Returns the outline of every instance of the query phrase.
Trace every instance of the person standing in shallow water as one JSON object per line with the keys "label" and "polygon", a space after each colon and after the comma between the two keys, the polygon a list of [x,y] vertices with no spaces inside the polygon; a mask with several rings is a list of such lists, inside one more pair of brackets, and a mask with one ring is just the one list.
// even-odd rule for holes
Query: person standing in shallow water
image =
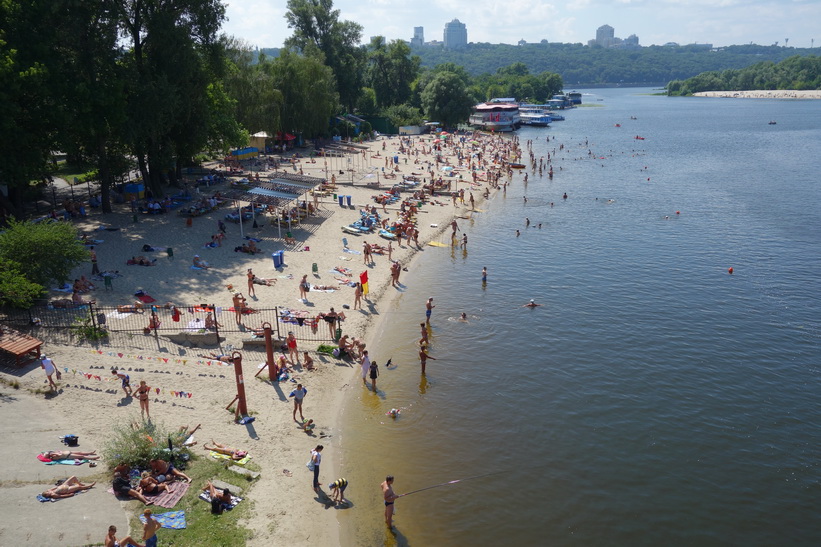
{"label": "person standing in shallow water", "polygon": [[393,490],[392,485],[394,481],[394,476],[388,475],[383,483],[380,484],[383,494],[385,509],[385,520],[386,524],[390,529],[392,526],[392,519],[394,511],[394,505],[395,501],[399,497]]}
{"label": "person standing in shallow water", "polygon": [[436,306],[432,305],[433,297],[431,297],[427,300],[426,305],[426,323],[430,324],[430,318],[432,314],[432,309]]}

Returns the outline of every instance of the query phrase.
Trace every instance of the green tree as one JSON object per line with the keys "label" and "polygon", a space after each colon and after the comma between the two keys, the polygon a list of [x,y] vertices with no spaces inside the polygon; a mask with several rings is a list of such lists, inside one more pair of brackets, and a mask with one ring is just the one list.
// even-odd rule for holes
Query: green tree
{"label": "green tree", "polygon": [[400,105],[393,105],[385,109],[382,113],[387,117],[388,117],[392,125],[396,127],[414,125],[419,125],[423,122],[423,118],[419,109],[407,104]]}
{"label": "green tree", "polygon": [[438,72],[422,91],[421,99],[424,110],[429,119],[439,121],[447,127],[452,127],[468,118],[473,103],[464,82],[458,75],[451,72]]}
{"label": "green tree", "polygon": [[336,84],[336,89],[340,101],[349,111],[353,111],[363,83],[362,76],[365,57],[365,49],[358,46],[362,33],[362,26],[357,23],[339,20],[339,10],[334,10],[332,0],[288,0],[285,17],[289,28],[293,29],[294,34],[285,41],[286,46],[298,48],[305,55],[313,56],[315,51],[321,52],[324,57],[324,61],[332,70]]}
{"label": "green tree", "polygon": [[19,270],[19,264],[2,258],[0,258],[0,306],[9,306],[15,308],[25,309],[29,308],[33,305],[35,300],[44,294],[45,290],[43,286],[32,282],[25,277]]}
{"label": "green tree", "polygon": [[77,229],[73,225],[63,222],[25,222],[11,221],[7,229],[0,233],[0,259],[17,264],[17,270],[31,282],[45,287],[51,282],[63,283],[70,278],[72,270],[89,258],[89,253],[78,239]]}
{"label": "green tree", "polygon": [[368,62],[367,81],[369,85],[375,92],[377,105],[382,108],[392,105],[401,104],[407,102],[411,95],[411,85],[418,75],[420,60],[418,56],[412,55],[409,47],[404,41],[396,40],[387,45],[382,36],[373,37],[368,48]]}

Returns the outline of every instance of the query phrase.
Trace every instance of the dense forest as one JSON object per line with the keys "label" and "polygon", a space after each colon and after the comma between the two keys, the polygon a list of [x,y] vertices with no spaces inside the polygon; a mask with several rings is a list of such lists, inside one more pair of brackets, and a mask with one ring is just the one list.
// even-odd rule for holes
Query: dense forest
{"label": "dense forest", "polygon": [[559,74],[567,85],[580,87],[588,85],[664,85],[673,80],[682,80],[704,72],[743,68],[761,61],[779,62],[791,56],[812,54],[816,50],[786,47],[751,45],[728,46],[714,51],[703,45],[673,46],[654,46],[628,49],[591,47],[580,44],[554,43],[527,44],[520,46],[504,44],[471,43],[465,49],[449,50],[435,46],[413,47],[412,52],[420,57],[422,67],[430,67],[449,62],[463,67],[470,74],[494,73],[498,69],[520,61],[533,73],[547,71]]}
{"label": "dense forest", "polygon": [[742,69],[705,72],[685,80],[674,80],[667,85],[668,95],[690,95],[697,92],[706,91],[778,90],[782,89],[801,90],[821,90],[821,57],[815,56],[802,57],[797,55],[777,63],[764,61]]}

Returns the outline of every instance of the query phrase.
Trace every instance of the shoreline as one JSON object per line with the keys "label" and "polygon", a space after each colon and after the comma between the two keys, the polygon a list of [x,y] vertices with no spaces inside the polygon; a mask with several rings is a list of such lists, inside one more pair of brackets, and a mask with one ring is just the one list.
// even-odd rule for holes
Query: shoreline
{"label": "shoreline", "polygon": [[692,93],[696,97],[723,98],[768,99],[821,99],[821,90],[749,90],[745,91],[709,91]]}
{"label": "shoreline", "polygon": [[[297,370],[293,377],[308,387],[304,415],[317,423],[316,435],[309,439],[289,417],[291,383],[273,386],[266,380],[245,382],[249,408],[257,421],[250,427],[236,426],[224,406],[236,393],[231,367],[196,357],[208,349],[180,346],[161,338],[163,348],[159,350],[152,336],[118,334],[100,345],[77,343],[68,336],[43,329],[44,351],[64,373],[57,396],[31,395],[34,403],[74,417],[84,450],[100,448],[112,425],[139,418],[137,404],[127,399],[102,369],[119,368],[131,375],[133,385],[143,379],[163,391],[151,399],[152,418],[169,426],[204,424],[198,441],[213,439],[247,450],[263,472],[247,495],[255,503],[250,520],[241,523],[253,533],[247,545],[264,545],[304,537],[306,542],[329,544],[341,542],[339,519],[316,499],[310,487],[310,474],[302,470],[310,449],[323,441],[327,447],[345,431],[340,416],[353,399],[345,393],[360,388],[357,364],[317,355],[315,342],[300,342],[300,350],[310,351],[319,370],[312,372]],[[231,284],[246,293],[245,269],[251,267],[260,277],[276,276],[273,287],[258,286],[250,306],[306,307],[312,314],[353,302],[353,289],[343,285],[333,293],[309,292],[309,304],[296,304],[300,276],[320,264],[313,283],[333,284],[329,269],[336,265],[369,273],[370,295],[363,307],[376,312],[345,310],[344,333],[365,338],[369,348],[376,347],[375,337],[384,319],[381,312],[404,293],[390,288],[387,256],[375,255],[371,266],[360,262],[362,255],[342,253],[342,237],[348,238],[350,250],[359,251],[363,240],[382,243],[381,238],[346,234],[339,227],[359,218],[359,208],[374,203],[371,196],[391,187],[395,181],[386,181],[378,188],[365,186],[366,178],[396,154],[405,159],[397,176],[416,170],[429,179],[426,162],[434,162],[431,134],[413,139],[414,147],[399,153],[400,138],[384,137],[368,143],[357,170],[349,175],[360,183],[340,185],[340,190],[353,196],[353,208],[341,207],[326,196],[313,222],[293,229],[298,245],[284,246],[275,226],[245,227],[244,234],[260,237],[261,256],[231,252],[241,241],[238,227],[229,223],[227,239],[220,248],[204,249],[203,245],[216,231],[217,220],[233,210],[229,206],[195,219],[190,227],[176,213],[143,217],[135,224],[128,204],[115,206],[115,213],[104,215],[94,210],[88,218],[74,221],[80,230],[106,240],[96,247],[101,270],[119,270],[123,277],[115,279],[111,292],[98,288],[89,295],[102,305],[130,304],[137,288],[155,297],[158,304],[171,300],[185,307],[201,301],[228,307],[231,296],[224,287]],[[392,256],[410,271],[402,273],[401,284],[412,283],[414,265],[430,241],[442,239],[452,219],[469,214],[468,200],[454,208],[449,196],[438,194],[421,208],[418,216],[419,246],[396,247]],[[31,364],[20,371],[3,369],[2,377],[19,380],[23,391],[42,388],[44,376],[38,365]],[[125,266],[125,260],[140,252],[142,244],[174,249],[174,261],[159,252],[155,267]],[[323,178],[326,172],[338,172],[347,158],[316,158],[314,163],[300,160],[305,175]],[[264,358],[264,350],[243,350],[246,377]],[[343,456],[326,449],[323,468],[338,474]],[[191,271],[190,259],[197,252],[213,265],[211,270]],[[477,207],[486,201],[481,194],[488,183],[473,185],[465,179],[458,187],[475,191]],[[285,268],[272,271],[270,252],[285,248]],[[131,516],[137,505],[110,498],[105,503]],[[226,344],[241,348],[242,333],[220,333]],[[183,404],[171,396],[173,389],[192,394]],[[510,139],[487,136],[477,138],[492,146]],[[323,470],[319,479],[325,485],[338,478]],[[316,521],[305,537],[303,528],[305,516]],[[457,163],[450,148],[441,151],[446,161]],[[88,275],[89,264],[79,266],[74,276]],[[209,195],[225,186],[203,188],[202,195]],[[113,232],[94,231],[101,225],[119,229]],[[234,321],[231,313],[223,312],[220,322]],[[258,321],[252,314],[244,323],[253,328]],[[397,208],[388,208],[387,216],[394,216]],[[52,290],[50,298],[65,297]],[[94,528],[89,535],[105,533]],[[293,280],[279,274],[293,273]]]}

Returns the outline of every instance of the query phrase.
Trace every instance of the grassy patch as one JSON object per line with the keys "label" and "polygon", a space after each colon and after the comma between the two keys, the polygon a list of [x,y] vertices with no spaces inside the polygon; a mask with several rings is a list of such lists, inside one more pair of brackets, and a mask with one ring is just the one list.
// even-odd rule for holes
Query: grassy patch
{"label": "grassy patch", "polygon": [[[227,470],[234,463],[226,461],[215,461],[209,458],[197,457],[184,472],[192,478],[191,488],[174,509],[151,507],[156,514],[184,510],[186,515],[187,528],[183,530],[161,529],[158,533],[159,544],[164,546],[195,547],[207,546],[238,547],[244,546],[251,537],[251,531],[241,526],[239,522],[249,517],[253,508],[248,493],[253,483],[250,479]],[[208,480],[220,480],[242,488],[241,496],[244,500],[234,509],[219,515],[212,514],[210,504],[197,498]],[[142,505],[134,504],[135,513],[130,523],[132,531],[142,530],[142,524],[138,519],[144,509]],[[250,463],[244,467],[254,470],[256,466]]]}
{"label": "grassy patch", "polygon": [[77,178],[77,184],[83,183],[93,178],[94,172],[92,171],[83,171],[81,167],[70,165],[65,161],[62,161],[57,163],[57,168],[51,170],[50,174],[53,176],[65,179],[71,185],[75,184],[74,179]]}

